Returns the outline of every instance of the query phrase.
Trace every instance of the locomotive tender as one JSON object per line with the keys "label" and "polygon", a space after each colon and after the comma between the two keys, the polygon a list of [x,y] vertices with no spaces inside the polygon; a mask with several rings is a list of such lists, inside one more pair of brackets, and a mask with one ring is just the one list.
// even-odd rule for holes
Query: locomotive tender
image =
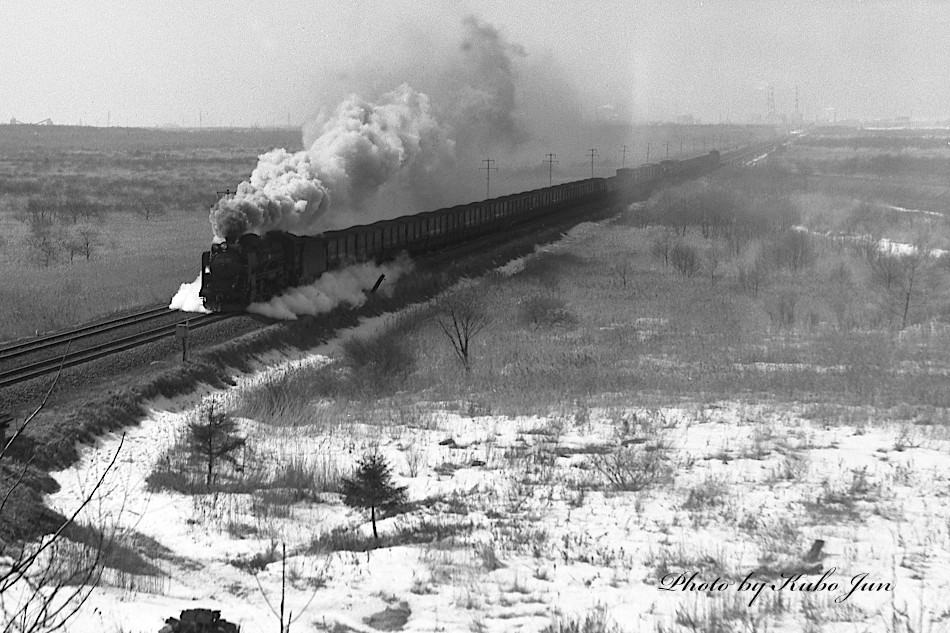
{"label": "locomotive tender", "polygon": [[268,232],[263,237],[248,233],[233,241],[212,245],[210,251],[202,253],[201,296],[206,308],[215,312],[243,311],[251,303],[266,301],[289,288],[310,284],[323,273],[354,263],[390,260],[405,250],[410,256],[437,250],[483,235],[502,231],[517,224],[579,204],[612,198],[622,200],[632,194],[665,179],[699,175],[718,167],[720,155],[715,150],[706,155],[682,161],[671,160],[618,170],[614,177],[585,179],[540,189],[324,233],[316,236],[301,236],[279,231]]}

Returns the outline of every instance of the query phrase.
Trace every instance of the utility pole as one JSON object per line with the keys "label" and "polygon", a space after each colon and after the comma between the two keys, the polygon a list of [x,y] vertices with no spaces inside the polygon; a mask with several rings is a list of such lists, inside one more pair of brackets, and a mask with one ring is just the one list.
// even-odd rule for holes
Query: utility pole
{"label": "utility pole", "polygon": [[623,145],[622,148],[622,167],[625,169],[626,165],[627,145]]}
{"label": "utility pole", "polygon": [[552,186],[553,182],[553,164],[560,162],[554,159],[557,157],[554,153],[548,153],[544,162],[548,163],[549,167],[549,186]]}
{"label": "utility pole", "polygon": [[594,159],[598,156],[596,148],[592,148],[587,150],[587,152],[591,160],[591,178],[595,177],[594,176]]}
{"label": "utility pole", "polygon": [[648,142],[647,143],[646,162],[649,163],[650,152],[651,144],[652,143]]}
{"label": "utility pole", "polygon": [[680,146],[679,155],[682,156],[683,150],[683,140],[681,137],[679,142]]}
{"label": "utility pole", "polygon": [[484,169],[486,172],[486,199],[490,198],[490,174],[492,170],[497,171],[498,169],[497,167],[493,167],[494,159],[488,158],[482,160],[483,166],[478,169]]}
{"label": "utility pole", "polygon": [[665,146],[666,144],[666,149],[665,158],[668,159],[669,159],[669,140],[667,140]]}

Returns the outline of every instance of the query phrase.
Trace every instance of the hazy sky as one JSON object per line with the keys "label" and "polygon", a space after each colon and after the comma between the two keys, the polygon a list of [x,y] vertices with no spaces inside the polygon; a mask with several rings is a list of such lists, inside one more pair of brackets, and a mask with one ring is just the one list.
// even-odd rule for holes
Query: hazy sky
{"label": "hazy sky", "polygon": [[281,0],[122,1],[84,0],[35,2],[0,0],[0,118],[105,125],[109,114],[112,125],[197,124],[201,111],[204,125],[299,124],[351,91],[387,91],[405,81],[424,90],[444,72],[443,60],[457,54],[463,17],[471,14],[498,28],[509,43],[520,44],[525,55],[514,55],[516,73],[526,81],[539,77],[573,88],[578,104],[589,117],[611,105],[620,116],[643,120],[665,120],[687,112],[711,122],[766,113],[767,85],[774,85],[777,111],[791,113],[797,84],[807,118],[834,107],[838,118],[911,116],[950,119],[950,0],[640,0],[560,2],[553,0],[475,0],[460,2],[426,0],[285,2]]}

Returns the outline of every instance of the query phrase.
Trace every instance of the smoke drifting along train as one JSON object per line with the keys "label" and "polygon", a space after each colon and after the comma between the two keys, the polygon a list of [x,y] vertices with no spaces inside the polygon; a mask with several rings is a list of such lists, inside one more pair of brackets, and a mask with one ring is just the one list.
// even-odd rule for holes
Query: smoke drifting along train
{"label": "smoke drifting along train", "polygon": [[682,161],[674,160],[618,170],[614,177],[587,179],[540,189],[324,233],[316,236],[300,236],[281,231],[271,231],[262,236],[251,233],[213,245],[210,251],[203,253],[200,296],[206,308],[214,312],[244,311],[250,303],[264,302],[288,289],[313,283],[322,273],[351,264],[372,261],[379,263],[392,259],[403,251],[412,256],[441,249],[484,235],[503,232],[516,225],[581,204],[614,198],[622,200],[635,190],[642,189],[665,179],[697,175],[714,169],[719,163],[719,151],[713,151],[706,155]]}

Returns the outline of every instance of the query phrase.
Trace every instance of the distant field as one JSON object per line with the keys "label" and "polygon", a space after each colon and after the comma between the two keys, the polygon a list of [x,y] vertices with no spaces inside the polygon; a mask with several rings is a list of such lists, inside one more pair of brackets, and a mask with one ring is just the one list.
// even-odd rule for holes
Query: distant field
{"label": "distant field", "polygon": [[207,247],[212,235],[206,214],[218,197],[215,192],[234,187],[248,176],[257,163],[258,155],[276,147],[302,149],[299,131],[278,129],[177,130],[75,127],[0,126],[0,261],[5,273],[0,280],[0,341],[66,327],[122,308],[168,300],[182,282],[194,280],[198,272],[200,252]]}

